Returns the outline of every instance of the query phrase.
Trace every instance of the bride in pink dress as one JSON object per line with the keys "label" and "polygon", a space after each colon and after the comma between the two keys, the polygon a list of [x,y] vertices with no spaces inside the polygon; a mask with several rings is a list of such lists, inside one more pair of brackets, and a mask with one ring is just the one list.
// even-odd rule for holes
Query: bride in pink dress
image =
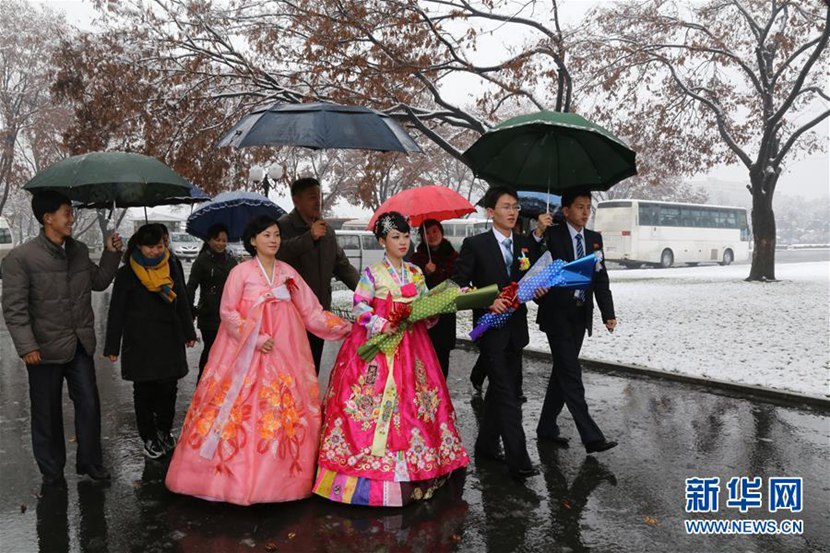
{"label": "bride in pink dress", "polygon": [[243,243],[254,258],[232,269],[225,286],[220,305],[221,325],[185,419],[182,431],[166,477],[166,486],[173,492],[242,505],[297,500],[311,495],[320,431],[321,417],[317,377],[305,329],[325,339],[340,339],[349,332],[349,323],[323,310],[315,295],[292,267],[274,258],[280,244],[279,229],[275,220],[267,216],[257,216],[250,222],[243,237]]}
{"label": "bride in pink dress", "polygon": [[324,402],[324,422],[314,492],[333,501],[351,504],[378,506],[401,506],[414,501],[431,497],[453,471],[468,465],[469,461],[455,425],[455,413],[438,360],[423,322],[416,323],[406,331],[396,351],[390,355],[380,354],[368,362],[362,361],[356,350],[378,332],[394,333],[396,313],[427,291],[422,272],[417,266],[402,260],[409,247],[409,225],[399,213],[391,212],[380,216],[374,232],[386,250],[385,260],[365,268],[354,295],[356,323],[338,354]]}

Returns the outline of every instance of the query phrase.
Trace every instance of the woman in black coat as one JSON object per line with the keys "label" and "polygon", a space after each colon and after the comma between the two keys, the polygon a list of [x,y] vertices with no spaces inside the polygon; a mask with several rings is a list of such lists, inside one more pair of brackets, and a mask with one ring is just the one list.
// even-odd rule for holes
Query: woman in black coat
{"label": "woman in black coat", "polygon": [[[208,228],[208,239],[193,264],[187,283],[187,291],[193,315],[198,317],[198,327],[202,336],[203,348],[199,363],[199,379],[207,362],[210,350],[216,338],[220,323],[219,308],[224,286],[230,272],[238,261],[227,248],[228,240],[228,231],[224,225],[216,224]],[[198,306],[195,306],[195,296],[198,288],[200,290]]]}
{"label": "woman in black coat", "polygon": [[178,380],[188,373],[185,348],[195,345],[196,336],[187,293],[181,275],[170,262],[170,253],[164,245],[161,231],[154,225],[144,225],[130,238],[125,255],[125,265],[118,270],[113,287],[109,310],[104,355],[114,362],[121,356],[122,379],[133,381],[135,414],[139,433],[144,444],[144,455],[154,460],[171,452],[175,446],[171,431],[174,417]]}
{"label": "woman in black coat", "polygon": [[[419,229],[421,241],[410,261],[420,267],[424,273],[427,286],[431,289],[452,276],[458,254],[448,240],[444,238],[443,227],[439,221],[432,219],[426,219]],[[438,322],[428,331],[445,378],[448,376],[450,351],[456,347],[456,314],[445,314],[440,316]]]}

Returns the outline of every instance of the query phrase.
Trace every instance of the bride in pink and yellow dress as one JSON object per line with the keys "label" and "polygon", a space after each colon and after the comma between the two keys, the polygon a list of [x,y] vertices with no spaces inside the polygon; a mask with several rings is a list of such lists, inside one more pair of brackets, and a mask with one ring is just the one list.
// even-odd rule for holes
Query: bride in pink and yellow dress
{"label": "bride in pink and yellow dress", "polygon": [[242,241],[254,258],[232,269],[225,286],[220,307],[221,326],[186,416],[183,428],[166,477],[166,486],[173,492],[242,505],[296,500],[311,496],[321,421],[318,384],[306,329],[325,339],[340,339],[349,332],[350,324],[322,309],[315,295],[292,267],[274,258],[280,242],[279,229],[274,219],[258,215],[249,224]]}
{"label": "bride in pink and yellow dress", "polygon": [[393,333],[395,329],[395,313],[428,291],[418,266],[402,261],[409,247],[409,225],[399,213],[391,212],[380,216],[374,232],[386,251],[385,260],[365,268],[354,296],[356,323],[337,356],[324,402],[324,421],[314,493],[341,503],[377,506],[402,506],[412,501],[430,498],[454,470],[467,466],[469,461],[455,425],[455,413],[439,363],[428,335],[426,322],[418,322],[405,331],[403,338],[393,355],[380,354],[368,362],[362,361],[356,350],[378,332]]}

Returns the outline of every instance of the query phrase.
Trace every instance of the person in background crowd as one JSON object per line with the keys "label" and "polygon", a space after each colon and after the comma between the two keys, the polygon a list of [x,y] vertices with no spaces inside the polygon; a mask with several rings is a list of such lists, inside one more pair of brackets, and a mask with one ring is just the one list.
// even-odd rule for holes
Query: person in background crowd
{"label": "person in background crowd", "polygon": [[130,239],[125,256],[125,265],[117,272],[110,302],[104,355],[114,362],[121,358],[121,378],[132,382],[136,421],[145,457],[156,459],[172,452],[175,443],[171,433],[175,412],[178,380],[188,373],[185,346],[194,347],[196,336],[184,281],[171,262],[171,256],[158,225],[149,224],[140,227]]}
{"label": "person in background crowd", "polygon": [[[201,376],[217,334],[220,322],[219,307],[225,283],[230,272],[237,265],[237,260],[227,248],[228,240],[228,231],[224,225],[216,224],[208,229],[207,239],[192,266],[187,283],[187,291],[193,315],[198,318],[198,327],[202,336],[203,348],[199,362],[199,379]],[[196,290],[200,290],[198,307],[195,303]]]}
{"label": "person in background crowd", "polygon": [[[444,228],[438,220],[429,219],[424,221],[419,230],[421,240],[414,255],[409,260],[422,270],[428,288],[433,288],[451,277],[458,254],[449,241],[444,238]],[[434,347],[445,379],[448,375],[450,353],[456,344],[456,313],[441,315],[438,321],[429,331],[429,335]]]}

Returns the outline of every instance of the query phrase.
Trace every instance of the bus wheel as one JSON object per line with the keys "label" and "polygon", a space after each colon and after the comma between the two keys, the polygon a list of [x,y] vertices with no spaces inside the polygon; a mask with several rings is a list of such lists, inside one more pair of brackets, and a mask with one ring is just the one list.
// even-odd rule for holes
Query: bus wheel
{"label": "bus wheel", "polygon": [[667,248],[663,250],[660,260],[660,266],[663,268],[670,268],[674,262],[674,258],[672,250]]}
{"label": "bus wheel", "polygon": [[726,266],[730,265],[734,260],[734,255],[731,249],[726,249],[723,255],[723,260],[720,265]]}

